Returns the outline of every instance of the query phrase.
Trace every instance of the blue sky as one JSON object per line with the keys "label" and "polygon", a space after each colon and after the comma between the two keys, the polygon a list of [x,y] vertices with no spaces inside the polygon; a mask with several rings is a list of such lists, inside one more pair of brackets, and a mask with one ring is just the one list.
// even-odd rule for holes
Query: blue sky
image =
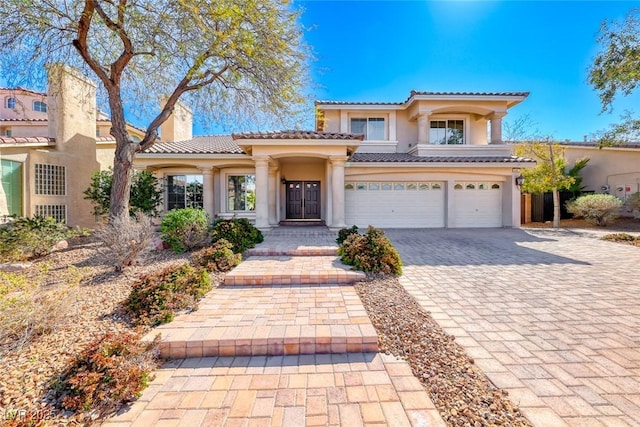
{"label": "blue sky", "polygon": [[530,96],[521,104],[513,108],[505,120],[528,114],[537,125],[539,131],[558,140],[578,140],[616,121],[625,110],[640,104],[640,89],[630,97],[617,97],[613,113],[600,114],[601,107],[596,93],[587,82],[589,66],[599,50],[596,40],[599,27],[604,19],[622,20],[629,10],[640,7],[640,1],[425,1],[297,1],[305,10],[301,22],[310,28],[305,35],[306,40],[313,48],[317,59],[312,63],[315,98],[327,100],[362,101],[404,101],[412,89],[428,91],[530,91]]}

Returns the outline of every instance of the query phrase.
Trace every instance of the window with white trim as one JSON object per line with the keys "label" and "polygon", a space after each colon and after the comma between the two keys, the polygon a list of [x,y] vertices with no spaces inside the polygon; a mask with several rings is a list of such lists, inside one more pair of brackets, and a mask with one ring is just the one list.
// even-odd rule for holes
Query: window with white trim
{"label": "window with white trim", "polygon": [[448,145],[454,145],[465,144],[464,129],[464,120],[432,120],[430,123],[430,129],[429,140],[431,144]]}
{"label": "window with white trim", "polygon": [[42,195],[49,195],[62,196],[66,195],[66,167],[62,166],[46,164],[35,164],[35,194]]}
{"label": "window with white trim", "polygon": [[33,111],[40,112],[47,112],[47,105],[45,102],[41,101],[34,101],[33,104]]}
{"label": "window with white trim", "polygon": [[232,212],[237,211],[255,211],[255,184],[256,178],[254,174],[247,174],[243,175],[227,175],[227,211]]}
{"label": "window with white trim", "polygon": [[9,109],[15,109],[16,100],[17,99],[13,97],[10,97],[6,98],[6,108]]}
{"label": "window with white trim", "polygon": [[203,208],[203,179],[202,175],[170,175],[166,177],[166,205],[167,210],[180,209],[189,207],[192,208]]}
{"label": "window with white trim", "polygon": [[350,125],[350,132],[354,134],[364,134],[364,140],[385,140],[385,119],[380,117],[370,117],[368,118],[351,118]]}
{"label": "window with white trim", "polygon": [[39,216],[46,217],[50,217],[54,219],[58,222],[66,223],[67,219],[66,212],[66,205],[35,205],[35,214]]}

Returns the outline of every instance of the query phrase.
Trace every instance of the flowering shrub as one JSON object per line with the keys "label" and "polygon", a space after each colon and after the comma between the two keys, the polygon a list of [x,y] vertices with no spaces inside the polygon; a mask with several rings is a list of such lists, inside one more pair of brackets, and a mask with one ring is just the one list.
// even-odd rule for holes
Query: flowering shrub
{"label": "flowering shrub", "polygon": [[342,262],[355,268],[362,271],[398,275],[402,274],[402,262],[398,253],[382,230],[369,226],[365,234],[350,234],[344,241],[338,250]]}
{"label": "flowering shrub", "polygon": [[136,399],[147,386],[150,380],[150,373],[157,365],[159,336],[151,343],[140,343],[140,333],[125,332],[117,334],[110,332],[92,342],[76,359],[53,387],[57,392],[59,405],[65,409],[75,411],[95,411],[101,416],[107,415],[123,403]]}
{"label": "flowering shrub", "polygon": [[344,228],[340,230],[339,229],[338,236],[336,241],[340,246],[346,239],[346,238],[353,234],[358,234],[358,228],[355,224],[350,228]]}
{"label": "flowering shrub", "polygon": [[566,204],[567,211],[577,217],[581,217],[590,222],[599,226],[606,226],[612,220],[619,217],[619,212],[622,205],[622,200],[612,195],[606,194],[589,194],[578,198]]}
{"label": "flowering shrub", "polygon": [[237,219],[219,220],[214,223],[211,233],[211,241],[215,242],[221,239],[225,239],[232,244],[232,249],[234,253],[241,253],[253,247],[257,244],[263,242],[264,238],[261,231],[254,226],[245,218],[235,218]]}
{"label": "flowering shrub", "polygon": [[204,246],[208,244],[209,220],[209,216],[203,209],[189,208],[171,210],[162,218],[160,231],[162,239],[177,253],[188,251]]}
{"label": "flowering shrub", "polygon": [[197,308],[198,302],[212,287],[209,274],[205,269],[185,264],[170,266],[159,272],[143,275],[133,284],[131,293],[125,301],[124,305],[135,318],[137,324],[154,326],[172,321],[176,311],[187,309],[193,310]]}
{"label": "flowering shrub", "polygon": [[231,243],[224,239],[220,239],[214,243],[211,247],[206,247],[194,253],[192,257],[192,265],[199,267],[203,267],[210,272],[227,272],[239,264],[240,264],[242,258],[241,254],[234,254]]}

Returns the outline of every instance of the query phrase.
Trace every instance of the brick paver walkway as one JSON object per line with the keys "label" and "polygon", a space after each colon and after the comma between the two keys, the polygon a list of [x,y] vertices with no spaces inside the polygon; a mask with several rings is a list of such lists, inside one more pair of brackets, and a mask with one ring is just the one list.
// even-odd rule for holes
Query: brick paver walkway
{"label": "brick paver walkway", "polygon": [[134,404],[106,422],[106,426],[316,426],[445,426],[420,382],[412,375],[410,367],[405,361],[377,353],[377,335],[354,289],[348,283],[362,279],[362,273],[351,271],[336,259],[336,234],[323,227],[311,229],[276,229],[266,235],[265,242],[250,252],[248,258],[237,268],[227,275],[228,283],[210,292],[195,313],[177,316],[174,321],[151,332],[148,339],[162,332],[162,354],[174,359],[161,368],[151,385]]}
{"label": "brick paver walkway", "polygon": [[512,399],[535,426],[640,426],[640,248],[607,242],[565,231],[487,230],[387,230],[387,234],[398,249],[405,264],[401,283],[466,350],[497,386],[507,389]]}

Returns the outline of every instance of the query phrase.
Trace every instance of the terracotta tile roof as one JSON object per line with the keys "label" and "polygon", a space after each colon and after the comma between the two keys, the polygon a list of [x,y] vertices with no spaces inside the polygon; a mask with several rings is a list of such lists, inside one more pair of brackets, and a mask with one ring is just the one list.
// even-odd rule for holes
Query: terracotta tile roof
{"label": "terracotta tile roof", "polygon": [[21,144],[36,143],[40,144],[44,143],[50,145],[55,144],[55,138],[43,137],[4,137],[0,136],[0,144]]}
{"label": "terracotta tile roof", "polygon": [[171,142],[157,142],[144,153],[163,154],[245,154],[243,150],[234,142],[231,135],[217,135],[213,136],[197,136],[190,140]]}
{"label": "terracotta tile roof", "polygon": [[364,140],[364,135],[360,134],[340,133],[313,131],[289,130],[283,130],[285,131],[263,132],[252,132],[232,134],[232,138],[235,140],[242,139],[310,139],[333,140]]}
{"label": "terracotta tile roof", "polygon": [[110,136],[100,136],[96,137],[96,141],[99,142],[115,142],[115,138],[114,137],[109,135]]}
{"label": "terracotta tile roof", "polygon": [[23,88],[18,86],[18,87],[11,88],[5,87],[0,87],[0,91],[19,91],[29,93],[36,95],[46,96],[47,95],[45,92],[41,92]]}
{"label": "terracotta tile roof", "polygon": [[397,106],[401,105],[405,102],[363,102],[355,101],[357,102],[339,101],[330,101],[318,100],[313,103],[317,106],[318,105],[365,105],[363,106],[370,105],[379,105],[384,106],[382,105]]}
{"label": "terracotta tile roof", "polygon": [[31,119],[23,118],[0,118],[0,121],[11,122],[46,122],[49,120],[45,118],[29,118]]}
{"label": "terracotta tile roof", "polygon": [[[560,144],[563,146],[570,147],[587,147],[598,148],[600,147],[598,142],[568,142]],[[621,148],[640,149],[640,142],[632,142],[630,143],[624,143],[616,144],[609,146],[605,146],[602,148]]]}
{"label": "terracotta tile roof", "polygon": [[411,90],[410,97],[415,95],[432,96],[484,96],[488,97],[503,96],[520,96],[525,97],[529,95],[529,92],[455,92],[425,91],[421,91]]}
{"label": "terracotta tile roof", "polygon": [[527,158],[512,156],[417,156],[406,153],[354,153],[348,161],[356,163],[380,163],[384,162],[395,163],[485,163],[535,163],[535,161]]}

